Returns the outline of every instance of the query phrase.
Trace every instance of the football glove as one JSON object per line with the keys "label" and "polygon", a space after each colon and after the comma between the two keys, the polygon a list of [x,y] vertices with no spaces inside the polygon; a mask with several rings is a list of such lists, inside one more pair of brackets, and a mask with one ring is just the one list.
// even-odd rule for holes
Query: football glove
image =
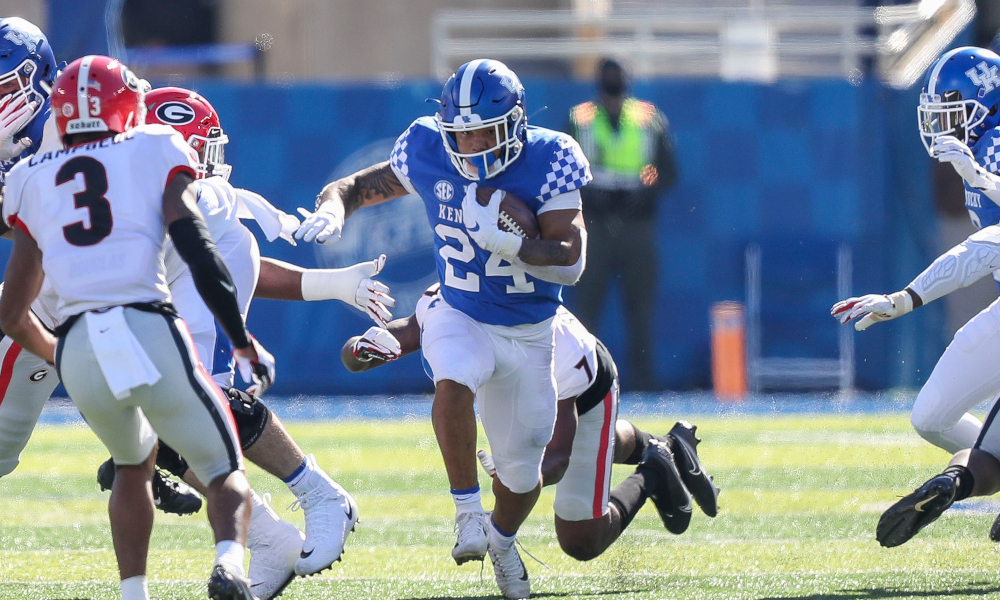
{"label": "football glove", "polygon": [[401,344],[388,330],[378,327],[370,327],[352,346],[353,355],[361,362],[369,362],[373,359],[379,359],[388,363],[400,357],[401,353]]}
{"label": "football glove", "polygon": [[256,339],[250,336],[251,346],[242,349],[234,348],[233,356],[241,377],[245,382],[253,384],[246,391],[256,398],[262,396],[273,383],[276,375],[275,359]]}
{"label": "football glove", "polygon": [[484,450],[481,449],[477,451],[477,455],[484,470],[490,477],[496,477],[496,469],[494,461],[491,455]]}
{"label": "football glove", "polygon": [[36,106],[35,102],[29,102],[24,94],[12,94],[0,111],[0,160],[7,160],[17,157],[33,143],[31,139],[24,137],[15,142],[14,138],[21,130],[25,128],[33,116],[33,112]]}
{"label": "football glove", "polygon": [[913,311],[913,299],[909,293],[905,290],[888,295],[880,294],[871,294],[860,297],[853,297],[836,303],[831,309],[831,315],[839,320],[842,325],[855,320],[854,328],[858,331],[863,331],[876,322],[891,320]]}
{"label": "football glove", "polygon": [[517,255],[522,243],[522,238],[518,235],[500,230],[498,224],[500,204],[504,195],[499,189],[493,193],[487,206],[481,206],[477,199],[478,184],[472,183],[466,187],[466,192],[462,203],[463,219],[469,236],[484,250],[495,253],[509,261]]}
{"label": "football glove", "polygon": [[388,308],[395,307],[395,299],[390,295],[388,286],[371,278],[378,274],[384,266],[387,256],[383,254],[377,258],[340,269],[313,269],[302,272],[301,289],[303,300],[310,301],[336,299],[353,306],[365,313],[377,324],[382,327],[393,317]]}
{"label": "football glove", "polygon": [[976,160],[970,148],[964,143],[953,136],[946,135],[937,137],[931,147],[931,155],[942,163],[950,163],[958,174],[972,187],[989,193],[991,199],[998,191],[998,185],[1000,178],[986,171]]}
{"label": "football glove", "polygon": [[326,245],[334,243],[340,239],[345,218],[342,205],[335,206],[335,202],[325,202],[313,212],[301,207],[297,211],[305,218],[294,235],[294,238],[308,243],[315,240],[317,243]]}

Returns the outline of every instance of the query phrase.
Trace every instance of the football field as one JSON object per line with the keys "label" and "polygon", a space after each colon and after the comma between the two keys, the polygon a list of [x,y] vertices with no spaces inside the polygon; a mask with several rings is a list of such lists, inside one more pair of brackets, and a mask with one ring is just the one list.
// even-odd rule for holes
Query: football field
{"label": "football field", "polygon": [[[908,544],[891,550],[879,548],[873,534],[880,511],[944,466],[948,457],[913,434],[905,413],[691,416],[703,440],[699,449],[705,465],[722,489],[720,514],[714,521],[697,512],[687,533],[675,537],[664,530],[651,504],[647,505],[615,546],[593,562],[578,563],[562,554],[553,534],[552,489],[547,489],[520,535],[524,547],[546,565],[525,558],[535,598],[743,599],[790,598],[821,600],[888,598],[979,598],[1000,593],[999,550],[986,536],[1000,503],[988,500],[963,502]],[[283,597],[291,599],[448,598],[499,597],[490,567],[472,563],[457,568],[451,559],[453,504],[428,418],[290,421],[290,432],[358,501],[362,521],[348,542],[344,561],[317,577],[295,580]],[[16,472],[0,480],[0,599],[117,599],[117,577],[106,512],[107,494],[97,490],[95,470],[106,457],[103,447],[83,424],[40,425]],[[214,553],[204,508],[197,516],[177,517],[157,513],[150,556],[150,591],[154,598],[201,598]],[[250,481],[258,491],[271,493],[277,513],[301,527],[301,514],[287,509],[293,498],[282,483],[251,466]],[[649,431],[666,433],[676,418],[640,415],[632,420]],[[631,472],[631,466],[616,465],[615,482]]]}

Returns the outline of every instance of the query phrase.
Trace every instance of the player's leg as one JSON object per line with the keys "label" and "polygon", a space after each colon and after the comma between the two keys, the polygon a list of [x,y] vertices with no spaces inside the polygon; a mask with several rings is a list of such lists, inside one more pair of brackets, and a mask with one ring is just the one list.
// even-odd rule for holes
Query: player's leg
{"label": "player's leg", "polygon": [[46,402],[60,381],[55,370],[42,359],[26,351],[7,337],[0,337],[0,478],[17,468],[20,456],[30,437]]}
{"label": "player's leg", "polygon": [[482,506],[475,459],[476,427],[474,408],[474,391],[493,374],[494,364],[492,344],[480,325],[463,313],[450,307],[442,299],[430,304],[424,319],[422,338],[422,351],[425,364],[435,384],[435,397],[432,409],[432,422],[448,475],[452,497],[456,507],[456,542],[451,554],[458,565],[470,560],[483,560],[487,550],[487,516]]}
{"label": "player's leg", "polygon": [[587,218],[587,244],[588,248],[586,268],[574,289],[575,306],[573,311],[586,328],[593,332],[597,332],[603,305],[609,285],[609,277],[613,268],[614,244],[606,223],[602,220],[596,220]]}
{"label": "player's leg", "polygon": [[911,416],[911,424],[924,439],[952,453],[972,447],[979,435],[982,423],[968,411],[1000,392],[1000,373],[995,364],[995,357],[1000,355],[1000,298],[974,317],[959,330],[938,361],[915,400]]}

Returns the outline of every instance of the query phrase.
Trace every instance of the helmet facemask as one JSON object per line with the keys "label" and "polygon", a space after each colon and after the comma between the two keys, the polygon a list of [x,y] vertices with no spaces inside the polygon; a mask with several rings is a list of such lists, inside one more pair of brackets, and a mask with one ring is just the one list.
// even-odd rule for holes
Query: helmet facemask
{"label": "helmet facemask", "polygon": [[[0,97],[0,106],[4,106],[9,102],[20,102],[21,97],[26,102],[35,102],[35,107],[32,113],[32,120],[42,110],[45,99],[34,87],[34,78],[38,70],[37,64],[31,58],[27,58],[14,69],[0,75],[0,89],[12,83],[16,83],[15,90],[7,93]],[[40,84],[46,86],[44,81]]]}
{"label": "helmet facemask", "polygon": [[979,138],[975,131],[977,127],[983,123],[990,114],[990,109],[976,99],[961,99],[961,95],[956,91],[950,91],[940,95],[921,93],[918,109],[918,126],[925,149],[931,154],[931,148],[938,137],[946,135],[954,136],[967,145]]}
{"label": "helmet facemask", "polygon": [[215,176],[221,177],[228,181],[232,171],[232,166],[225,163],[224,148],[229,141],[228,137],[221,128],[214,127],[209,130],[207,137],[194,134],[189,136],[188,143],[198,152],[199,160],[197,172],[200,178],[205,178]]}
{"label": "helmet facemask", "polygon": [[[519,134],[525,128],[525,116],[522,108],[519,104],[503,115],[492,119],[483,120],[476,114],[456,116],[454,122],[445,122],[438,113],[436,117],[445,148],[453,164],[462,176],[473,181],[480,181],[494,177],[506,169],[519,155],[524,146]],[[490,128],[494,130],[497,142],[491,149],[469,153],[461,153],[458,148],[457,137],[458,133]]]}

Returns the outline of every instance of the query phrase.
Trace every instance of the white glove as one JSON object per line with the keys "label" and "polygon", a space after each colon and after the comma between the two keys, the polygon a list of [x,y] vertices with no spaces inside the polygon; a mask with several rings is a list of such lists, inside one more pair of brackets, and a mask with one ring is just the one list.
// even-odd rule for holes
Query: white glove
{"label": "white glove", "polygon": [[477,451],[477,455],[484,470],[490,477],[496,477],[496,469],[494,461],[491,455],[484,450],[481,449]]}
{"label": "white glove", "polygon": [[401,344],[388,330],[378,327],[370,327],[352,346],[353,355],[360,361],[368,362],[376,358],[386,362],[399,358],[401,354]]}
{"label": "white glove", "polygon": [[353,306],[366,313],[381,327],[385,327],[386,323],[393,318],[388,308],[395,307],[395,299],[389,295],[389,288],[384,283],[370,279],[381,271],[386,261],[386,255],[382,254],[376,259],[340,269],[314,269],[303,271],[301,281],[301,291],[304,300],[309,301],[336,299]]}
{"label": "white glove", "polygon": [[334,243],[340,239],[345,218],[342,205],[332,202],[324,202],[314,213],[302,207],[297,210],[305,219],[294,235],[295,239],[302,240],[307,243],[314,241],[325,245]]}
{"label": "white glove", "polygon": [[233,356],[243,382],[254,384],[247,389],[248,393],[255,397],[261,397],[275,381],[276,371],[275,359],[256,339],[250,336],[251,346],[246,348],[233,350]]}
{"label": "white glove", "polygon": [[499,190],[493,193],[487,206],[481,206],[477,199],[477,183],[471,183],[466,188],[466,192],[462,204],[463,219],[469,236],[484,250],[495,253],[509,261],[518,255],[522,242],[522,237],[512,233],[501,231],[498,226],[500,204],[504,196],[503,192]]}
{"label": "white glove", "polygon": [[33,143],[31,139],[24,137],[15,142],[14,138],[21,130],[25,128],[32,117],[36,104],[28,101],[24,94],[12,94],[6,103],[0,111],[0,160],[7,160],[17,157]]}
{"label": "white glove", "polygon": [[300,228],[300,222],[298,218],[292,215],[282,212],[278,216],[281,228],[279,235],[280,238],[288,242],[293,246],[298,246],[293,236]]}
{"label": "white glove", "polygon": [[931,155],[942,163],[950,163],[958,174],[971,186],[982,191],[997,192],[997,184],[1000,180],[984,169],[976,160],[970,148],[965,144],[953,136],[945,135],[936,137],[931,148]]}
{"label": "white glove", "polygon": [[871,294],[860,297],[853,297],[836,303],[831,309],[831,315],[840,320],[841,325],[856,320],[854,327],[858,331],[863,331],[874,323],[893,319],[913,311],[913,300],[909,293],[905,290],[888,295],[880,294]]}

